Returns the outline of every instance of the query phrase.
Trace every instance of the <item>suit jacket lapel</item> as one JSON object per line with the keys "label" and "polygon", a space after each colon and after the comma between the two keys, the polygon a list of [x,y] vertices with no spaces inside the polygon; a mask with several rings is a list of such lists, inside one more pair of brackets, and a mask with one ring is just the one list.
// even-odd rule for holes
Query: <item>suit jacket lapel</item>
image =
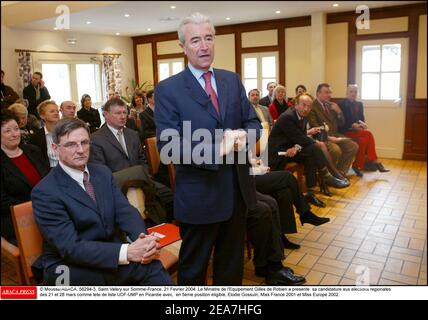
{"label": "suit jacket lapel", "polygon": [[[110,129],[106,125],[104,128],[104,133],[107,141],[108,141],[121,152],[125,155],[123,156],[127,156],[125,152],[117,139],[113,134]],[[127,140],[125,136],[125,144]],[[128,145],[127,143],[127,147],[128,149]]]}
{"label": "suit jacket lapel", "polygon": [[215,119],[220,122],[220,119],[210,99],[206,93],[191,72],[187,66],[184,73],[185,79],[185,86],[188,91],[188,95],[199,104]]}
{"label": "suit jacket lapel", "polygon": [[[51,170],[55,170],[55,174],[57,175],[57,180],[63,189],[67,189],[63,192],[78,202],[82,204],[96,212],[102,218],[100,213],[97,207],[97,205],[81,186],[66,173],[64,171],[59,164]],[[103,195],[99,195],[96,193],[97,200],[102,201]],[[92,181],[92,176],[90,178]],[[96,190],[95,185],[94,188]]]}

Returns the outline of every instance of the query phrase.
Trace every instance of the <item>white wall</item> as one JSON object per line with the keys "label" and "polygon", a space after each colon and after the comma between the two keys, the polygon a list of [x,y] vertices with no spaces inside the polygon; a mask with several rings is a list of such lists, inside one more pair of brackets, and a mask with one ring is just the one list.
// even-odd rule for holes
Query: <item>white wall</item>
{"label": "white wall", "polygon": [[[122,71],[122,89],[124,94],[125,87],[130,85],[130,80],[135,79],[134,72],[134,67],[132,39],[128,37],[95,35],[72,33],[68,33],[61,31],[32,31],[20,29],[9,28],[1,24],[1,69],[5,71],[5,83],[17,90],[18,86],[17,77],[17,53],[13,50],[18,49],[47,50],[52,51],[92,52],[95,53],[103,52],[112,53],[121,53],[120,60]],[[71,37],[77,39],[77,45],[68,45],[66,39]],[[43,54],[37,54],[37,56],[43,56]],[[17,93],[21,95],[22,91]]]}

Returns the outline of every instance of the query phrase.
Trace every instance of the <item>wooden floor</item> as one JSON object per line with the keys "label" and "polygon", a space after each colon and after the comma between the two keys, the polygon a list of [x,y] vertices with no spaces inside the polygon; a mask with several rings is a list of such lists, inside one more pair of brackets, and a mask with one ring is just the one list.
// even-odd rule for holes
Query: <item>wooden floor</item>
{"label": "wooden floor", "polygon": [[[427,285],[427,181],[426,162],[422,162],[385,159],[381,161],[391,172],[382,174],[378,172],[366,173],[362,179],[351,175],[351,187],[344,189],[331,189],[336,194],[331,198],[320,196],[328,203],[326,208],[313,207],[315,214],[331,218],[330,223],[317,227],[305,224],[304,228],[299,226],[298,233],[288,236],[290,240],[300,244],[302,248],[292,251],[286,250],[286,258],[282,263],[294,269],[295,273],[305,276],[307,280],[306,285],[355,285],[357,281],[374,285]],[[253,262],[246,259],[243,285],[264,285],[264,279],[255,276]],[[3,285],[16,284],[16,277],[12,265],[2,258],[2,274],[1,281]],[[210,267],[208,277],[208,284],[212,284],[212,273]],[[176,280],[176,272],[172,278]]]}

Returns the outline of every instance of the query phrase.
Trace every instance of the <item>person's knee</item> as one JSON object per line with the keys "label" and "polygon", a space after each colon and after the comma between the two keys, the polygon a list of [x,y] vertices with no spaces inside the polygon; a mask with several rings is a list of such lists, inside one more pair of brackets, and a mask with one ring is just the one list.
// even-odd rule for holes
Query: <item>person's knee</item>
{"label": "person's knee", "polygon": [[342,156],[342,151],[340,147],[337,144],[333,143],[329,143],[328,146],[328,150],[330,153],[331,157],[332,157],[334,162],[337,162]]}

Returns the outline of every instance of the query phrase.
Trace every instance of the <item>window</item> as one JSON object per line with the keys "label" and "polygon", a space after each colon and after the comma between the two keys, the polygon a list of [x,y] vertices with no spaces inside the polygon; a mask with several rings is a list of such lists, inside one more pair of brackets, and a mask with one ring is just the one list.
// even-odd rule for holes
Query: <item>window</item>
{"label": "window", "polygon": [[362,48],[361,89],[361,98],[364,100],[400,100],[401,64],[401,44],[399,43],[385,44],[363,45]]}
{"label": "window", "polygon": [[184,58],[181,58],[177,59],[158,60],[158,81],[161,81],[167,78],[180,72],[184,69]]}
{"label": "window", "polygon": [[245,89],[247,93],[252,89],[257,88],[262,92],[262,96],[266,96],[268,93],[267,87],[267,83],[272,82],[277,82],[278,76],[278,72],[277,53],[258,53],[254,54],[246,54],[242,55],[243,63],[243,82]]}
{"label": "window", "polygon": [[60,62],[40,61],[41,67],[45,84],[48,89],[52,99],[55,100],[59,106],[62,101],[71,100],[75,102],[79,110],[80,100],[83,94],[89,94],[92,100],[92,104],[95,108],[100,107],[103,103],[103,93],[101,81],[101,63],[75,62]]}

